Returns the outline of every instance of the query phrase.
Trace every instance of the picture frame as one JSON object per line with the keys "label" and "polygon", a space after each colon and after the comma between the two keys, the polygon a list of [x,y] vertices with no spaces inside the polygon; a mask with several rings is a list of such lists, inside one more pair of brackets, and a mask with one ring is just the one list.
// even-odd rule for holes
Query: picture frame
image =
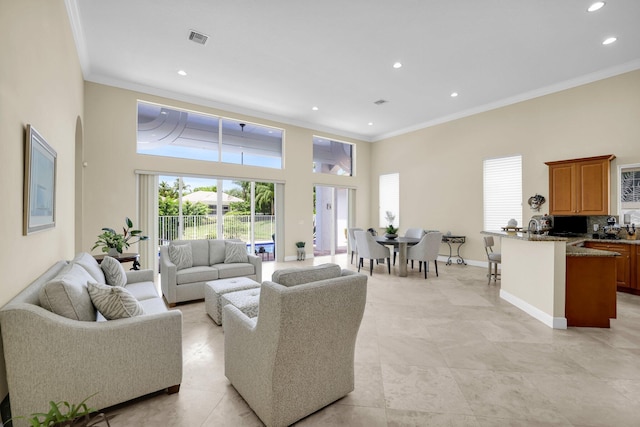
{"label": "picture frame", "polygon": [[55,227],[57,159],[57,153],[45,140],[32,125],[27,124],[26,129],[24,160],[25,158],[24,177],[23,235],[26,235]]}

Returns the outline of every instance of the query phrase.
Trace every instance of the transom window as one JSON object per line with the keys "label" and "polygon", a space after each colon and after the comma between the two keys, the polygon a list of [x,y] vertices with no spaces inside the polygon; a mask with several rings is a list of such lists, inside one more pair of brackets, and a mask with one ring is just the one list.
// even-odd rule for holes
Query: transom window
{"label": "transom window", "polygon": [[353,144],[346,143],[322,137],[313,136],[313,171],[316,173],[322,173],[346,176],[353,176]]}
{"label": "transom window", "polygon": [[283,130],[253,123],[245,122],[139,101],[138,104],[137,153],[151,155],[247,165],[282,169],[282,160]]}

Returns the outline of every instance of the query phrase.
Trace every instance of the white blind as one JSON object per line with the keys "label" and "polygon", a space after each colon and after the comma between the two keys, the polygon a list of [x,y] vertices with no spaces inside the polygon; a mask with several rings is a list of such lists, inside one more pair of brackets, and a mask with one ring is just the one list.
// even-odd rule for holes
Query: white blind
{"label": "white blind", "polygon": [[484,160],[483,168],[484,214],[484,230],[491,231],[500,231],[512,218],[518,220],[518,226],[522,226],[522,157],[518,156],[507,157]]}
{"label": "white blind", "polygon": [[389,211],[395,216],[393,223],[394,227],[398,227],[400,222],[399,207],[399,173],[380,175],[379,180],[379,227],[386,227],[390,225],[386,219],[386,212]]}

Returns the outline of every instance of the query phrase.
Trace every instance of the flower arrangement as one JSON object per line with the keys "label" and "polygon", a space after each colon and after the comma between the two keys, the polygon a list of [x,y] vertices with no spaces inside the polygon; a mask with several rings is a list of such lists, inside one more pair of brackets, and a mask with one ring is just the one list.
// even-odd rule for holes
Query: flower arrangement
{"label": "flower arrangement", "polygon": [[[133,224],[130,218],[126,217],[125,221],[125,225],[123,228],[123,233],[117,233],[113,228],[102,228],[103,233],[99,235],[97,240],[91,250],[101,247],[102,252],[107,253],[112,249],[115,249],[118,253],[122,253],[124,249],[129,248],[131,244],[148,239],[148,236],[142,235],[142,230],[132,230]],[[134,238],[138,240],[129,241]]]}
{"label": "flower arrangement", "polygon": [[297,248],[304,248],[306,244],[305,242],[301,241],[297,242],[295,244]]}
{"label": "flower arrangement", "polygon": [[386,219],[389,224],[386,228],[385,230],[386,234],[397,234],[398,228],[393,226],[393,220],[394,222],[396,216],[390,211],[386,211],[385,219]]}

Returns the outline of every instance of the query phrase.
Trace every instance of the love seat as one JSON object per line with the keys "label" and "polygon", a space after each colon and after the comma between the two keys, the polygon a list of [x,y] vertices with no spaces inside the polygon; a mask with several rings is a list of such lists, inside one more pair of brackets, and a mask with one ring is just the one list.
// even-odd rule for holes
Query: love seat
{"label": "love seat", "polygon": [[[95,283],[104,284],[107,280],[96,260],[89,253],[80,253],[71,261],[58,261],[11,300],[0,311],[0,322],[12,416],[26,416],[38,412],[47,412],[50,401],[65,401],[75,404],[94,394],[87,403],[90,407],[101,409],[161,390],[178,392],[182,378],[182,313],[178,310],[168,310],[155,287],[152,270],[126,271],[122,268],[124,287],[101,285],[109,291],[128,296],[128,302],[136,306],[138,315],[107,321],[93,305],[94,295],[88,293]],[[27,425],[26,419],[14,419],[13,425]]]}
{"label": "love seat", "polygon": [[196,240],[175,240],[164,246],[160,246],[160,268],[162,292],[168,304],[172,307],[181,302],[203,299],[205,295],[204,287],[206,282],[237,277],[248,277],[260,283],[262,279],[262,261],[259,256],[247,254],[245,243],[234,239],[200,239]]}

